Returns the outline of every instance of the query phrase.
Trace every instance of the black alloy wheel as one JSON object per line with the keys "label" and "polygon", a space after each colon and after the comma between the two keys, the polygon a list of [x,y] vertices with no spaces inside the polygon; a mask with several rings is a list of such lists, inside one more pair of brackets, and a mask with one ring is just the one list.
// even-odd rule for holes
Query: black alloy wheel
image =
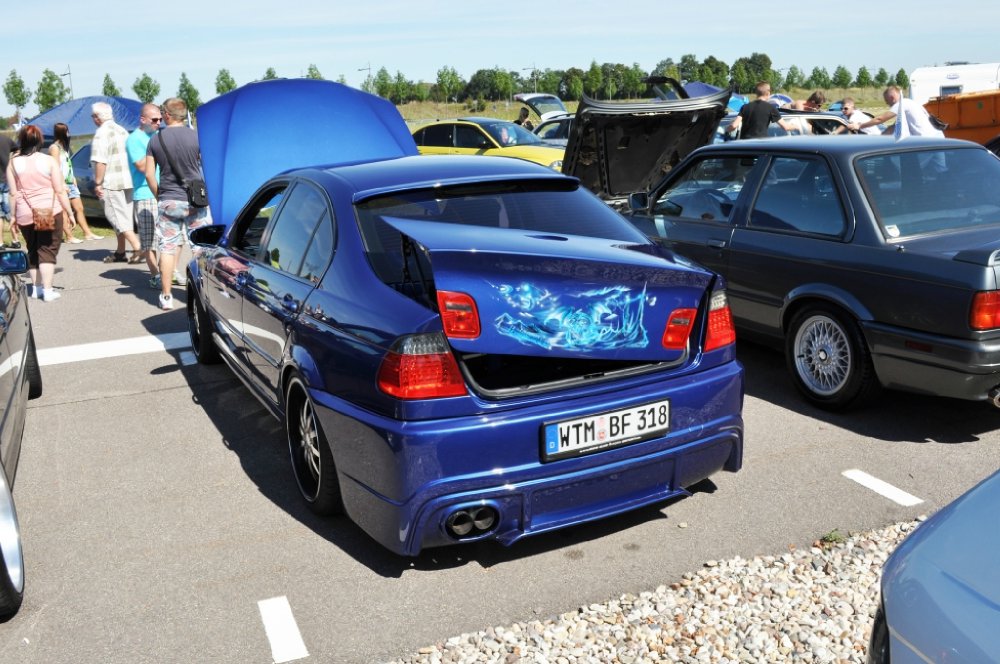
{"label": "black alloy wheel", "polygon": [[315,514],[326,516],[340,514],[344,511],[339,482],[331,450],[303,381],[298,375],[289,380],[285,395],[285,427],[293,473],[302,496]]}

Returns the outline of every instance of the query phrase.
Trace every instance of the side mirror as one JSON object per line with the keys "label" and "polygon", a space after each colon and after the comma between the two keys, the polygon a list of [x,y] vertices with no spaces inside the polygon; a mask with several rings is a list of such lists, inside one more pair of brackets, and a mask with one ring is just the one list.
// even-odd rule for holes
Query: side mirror
{"label": "side mirror", "polygon": [[5,275],[21,274],[28,271],[28,258],[26,252],[16,249],[4,249],[0,251],[0,274]]}
{"label": "side mirror", "polygon": [[200,227],[189,232],[189,239],[193,245],[210,246],[216,246],[222,238],[226,230],[226,226],[219,224]]}
{"label": "side mirror", "polygon": [[629,210],[636,212],[643,212],[647,210],[649,205],[649,197],[647,192],[636,192],[629,195],[628,200]]}

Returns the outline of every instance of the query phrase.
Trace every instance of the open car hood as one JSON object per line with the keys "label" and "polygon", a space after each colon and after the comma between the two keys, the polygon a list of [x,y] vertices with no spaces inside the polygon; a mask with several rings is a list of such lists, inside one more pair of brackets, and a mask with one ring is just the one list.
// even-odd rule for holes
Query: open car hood
{"label": "open car hood", "polygon": [[460,352],[529,356],[674,362],[696,352],[698,335],[692,335],[693,348],[666,350],[661,342],[670,312],[682,307],[701,310],[714,275],[698,267],[678,265],[660,254],[660,249],[650,244],[629,244],[613,240],[510,229],[387,218],[386,222],[421,245],[429,257],[434,286],[437,290],[465,293],[476,301],[482,333],[475,339],[449,339],[449,343]]}
{"label": "open car hood", "polygon": [[632,103],[612,103],[600,102],[584,97],[580,103],[569,136],[563,164],[563,172],[579,178],[584,186],[605,199],[620,198],[634,192],[647,191],[691,151],[711,142],[720,121],[726,114],[731,91],[727,89],[708,96]]}
{"label": "open car hood", "polygon": [[330,81],[303,79],[279,79],[251,83],[214,99],[199,107],[197,115],[198,132],[204,173],[213,218],[216,224],[230,224],[253,192],[274,175],[293,168],[373,161],[418,154],[414,141],[396,107],[385,99]]}

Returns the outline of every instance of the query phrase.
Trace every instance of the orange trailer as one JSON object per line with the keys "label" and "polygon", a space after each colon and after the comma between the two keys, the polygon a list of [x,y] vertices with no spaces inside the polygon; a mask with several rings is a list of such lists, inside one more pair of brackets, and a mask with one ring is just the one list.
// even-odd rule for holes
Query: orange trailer
{"label": "orange trailer", "polygon": [[1000,90],[964,93],[931,98],[923,107],[949,125],[944,131],[947,137],[969,140],[983,144],[1000,134]]}

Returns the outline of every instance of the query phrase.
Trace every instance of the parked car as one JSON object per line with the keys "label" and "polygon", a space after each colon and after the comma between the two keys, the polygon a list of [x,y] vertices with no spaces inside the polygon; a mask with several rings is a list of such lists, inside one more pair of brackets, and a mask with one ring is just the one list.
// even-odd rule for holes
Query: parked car
{"label": "parked car", "polygon": [[97,196],[95,190],[95,182],[90,158],[91,152],[91,144],[87,143],[79,148],[71,157],[74,172],[80,192],[80,196],[86,218],[104,219],[103,203]]}
{"label": "parked car", "polygon": [[543,120],[532,130],[534,134],[547,144],[562,148],[566,147],[574,118],[574,114],[567,113],[559,115],[555,115]]}
{"label": "parked car", "polygon": [[1000,650],[1000,594],[1000,570],[995,561],[1000,538],[995,527],[996,507],[1000,500],[1000,473],[995,473],[929,518],[904,540],[885,563],[881,581],[881,601],[875,617],[867,657],[868,664],[939,662],[953,664],[974,664],[997,661]]}
{"label": "parked car", "polygon": [[915,137],[899,142],[880,136],[819,137],[748,140],[708,146],[694,153],[654,187],[631,198],[632,222],[649,236],[727,277],[734,320],[741,333],[784,344],[787,365],[797,388],[815,405],[836,410],[869,400],[883,387],[970,400],[988,400],[1000,407],[1000,239],[1000,162],[981,146],[967,142]]}
{"label": "parked car", "polygon": [[564,150],[547,144],[528,130],[511,122],[491,118],[468,117],[455,120],[437,122],[424,126],[412,134],[420,154],[428,155],[457,154],[514,157],[534,162],[558,171],[562,168]]}
{"label": "parked car", "polygon": [[[193,350],[202,364],[223,359],[271,413],[285,423],[293,474],[305,501],[317,514],[345,513],[378,542],[398,554],[413,555],[426,548],[490,538],[508,546],[520,538],[612,515],[684,494],[686,487],[720,470],[737,471],[742,460],[742,368],[736,360],[724,282],[713,273],[661,249],[574,180],[523,160],[465,156],[419,157],[396,108],[383,99],[332,82],[296,79],[252,83],[199,107],[199,136],[214,219],[228,223],[191,232],[198,258],[189,265],[187,311]],[[279,99],[287,129],[273,136],[257,130],[274,112]],[[329,128],[324,141],[315,141],[316,123]]]}
{"label": "parked car", "polygon": [[26,291],[18,275],[28,271],[27,254],[19,250],[0,249],[0,311],[4,324],[0,330],[0,362],[4,367],[0,405],[0,564],[0,619],[5,619],[15,614],[21,606],[25,587],[24,558],[19,524],[12,492],[21,449],[27,399],[39,397],[42,392],[42,380],[34,341]]}
{"label": "parked car", "polygon": [[547,93],[535,93],[519,93],[514,95],[514,99],[525,104],[542,120],[560,115],[568,114],[568,110],[563,102],[558,96]]}

